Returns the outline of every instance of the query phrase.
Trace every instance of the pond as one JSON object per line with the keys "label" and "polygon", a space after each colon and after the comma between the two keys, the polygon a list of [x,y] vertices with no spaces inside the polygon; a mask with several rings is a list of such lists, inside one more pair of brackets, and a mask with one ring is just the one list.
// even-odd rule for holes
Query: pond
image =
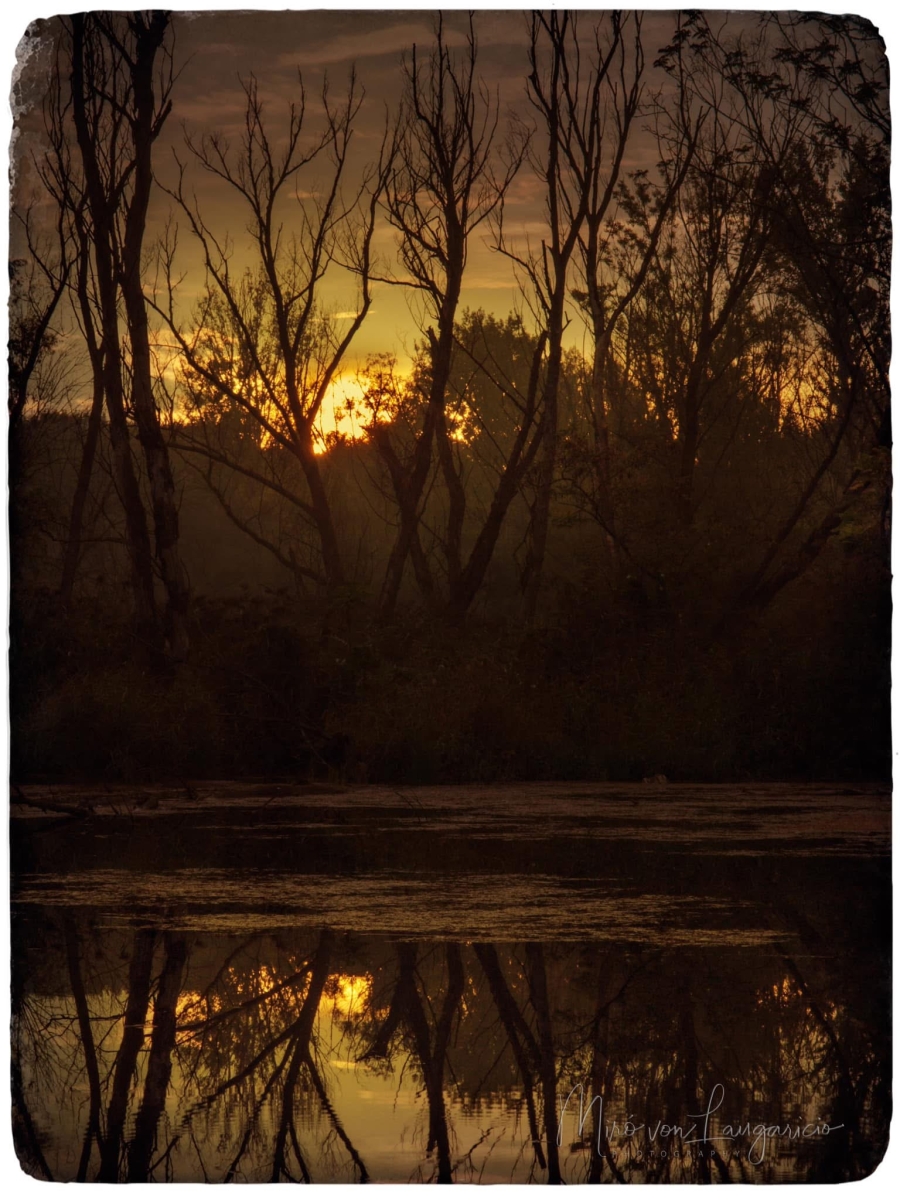
{"label": "pond", "polygon": [[398,1182],[834,1182],[865,1177],[885,1154],[890,1113],[890,797],[876,787],[541,784],[407,789],[211,783],[172,789],[29,789],[12,808],[13,1125],[22,1168],[52,1180]]}

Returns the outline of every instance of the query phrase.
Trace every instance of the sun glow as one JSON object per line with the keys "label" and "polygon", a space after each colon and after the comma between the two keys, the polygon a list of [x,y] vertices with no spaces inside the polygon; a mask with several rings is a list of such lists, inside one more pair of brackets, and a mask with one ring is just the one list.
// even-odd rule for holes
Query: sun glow
{"label": "sun glow", "polygon": [[332,380],[327,390],[316,421],[316,453],[323,454],[340,442],[353,442],[365,440],[373,422],[388,422],[392,420],[392,405],[400,395],[408,378],[404,372],[398,370],[396,361],[391,357],[389,369],[382,376],[377,361],[372,374],[362,370],[352,374],[342,375]]}
{"label": "sun glow", "polygon": [[346,1018],[358,1013],[368,1000],[373,984],[372,975],[335,974],[328,977],[324,990],[320,1007],[327,1007],[342,1017]]}
{"label": "sun glow", "polygon": [[365,426],[368,422],[369,416],[365,403],[368,380],[364,375],[339,377],[331,382],[322,403],[317,422],[316,453],[323,454],[339,440],[351,442],[362,440],[366,437]]}

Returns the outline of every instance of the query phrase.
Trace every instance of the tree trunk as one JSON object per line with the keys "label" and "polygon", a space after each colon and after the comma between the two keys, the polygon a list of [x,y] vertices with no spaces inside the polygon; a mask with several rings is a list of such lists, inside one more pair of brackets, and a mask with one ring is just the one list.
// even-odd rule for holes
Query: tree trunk
{"label": "tree trunk", "polygon": [[125,516],[135,618],[139,631],[155,636],[156,616],[151,548],[143,504],[133,462],[124,405],[113,244],[115,232],[115,214],[104,191],[97,156],[97,147],[87,116],[85,66],[86,13],[72,16],[72,50],[71,81],[73,116],[93,226],[93,246],[100,306],[103,386],[109,420],[114,473]]}
{"label": "tree trunk", "polygon": [[409,479],[396,497],[400,510],[400,529],[389,558],[382,587],[379,607],[382,618],[389,619],[395,611],[406,561],[418,528],[419,516],[418,506],[431,463],[431,451],[434,435],[434,411],[429,403],[423,423],[423,427],[416,444],[413,467]]}
{"label": "tree trunk", "polygon": [[179,527],[176,494],[167,448],[154,398],[147,314],[141,279],[141,258],[152,179],[151,151],[160,122],[155,111],[153,84],[154,62],[168,25],[168,14],[154,11],[147,26],[138,25],[135,59],[130,69],[136,116],[131,128],[134,147],[134,188],[127,214],[123,247],[121,284],[131,344],[132,368],[132,403],[146,465],[154,522],[156,559],[167,599],[164,627],[171,657],[176,661],[184,660],[188,651],[187,616],[190,589],[178,549]]}
{"label": "tree trunk", "polygon": [[[440,338],[432,339],[432,381],[422,430],[417,441],[413,468],[403,494],[397,497],[400,508],[401,529],[390,556],[382,592],[381,611],[383,617],[390,617],[395,609],[406,561],[411,552],[414,539],[417,534],[420,517],[419,507],[432,460],[431,449],[441,427],[446,431],[444,420],[446,389],[450,374],[452,347],[452,322],[449,336],[445,336],[442,329]],[[452,312],[455,318],[455,304]]]}
{"label": "tree trunk", "polygon": [[465,258],[465,235],[460,226],[454,225],[448,213],[448,227],[454,231],[448,237],[446,286],[438,316],[438,335],[429,329],[431,357],[431,382],[422,431],[417,442],[413,469],[404,495],[397,497],[400,508],[401,528],[390,558],[382,591],[381,612],[383,617],[391,616],[395,608],[405,566],[420,519],[419,507],[431,464],[431,444],[437,438],[439,459],[450,494],[450,513],[447,542],[449,576],[454,583],[459,578],[461,533],[465,509],[465,496],[454,468],[445,419],[446,392],[451,373],[454,328],[461,290]]}
{"label": "tree trunk", "polygon": [[80,948],[74,919],[68,913],[64,918],[64,929],[69,979],[76,1011],[88,1085],[89,1103],[88,1118],[81,1156],[76,1176],[77,1182],[85,1182],[94,1139],[102,1149],[100,1122],[101,1102],[101,1088],[98,1061],[84,983],[81,973]]}
{"label": "tree trunk", "polygon": [[530,998],[535,1012],[538,1032],[537,1044],[539,1051],[538,1074],[541,1084],[549,1184],[561,1184],[562,1179],[559,1155],[556,1087],[557,1083],[556,1056],[553,1041],[552,1022],[547,984],[546,969],[543,946],[538,943],[527,943],[526,948],[526,959]]}
{"label": "tree trunk", "polygon": [[474,949],[487,979],[494,1003],[506,1033],[521,1079],[525,1101],[530,1137],[536,1161],[542,1170],[546,1169],[546,1162],[538,1126],[533,1069],[538,1069],[539,1051],[530,1029],[524,1019],[503,975],[495,945],[475,943]]}
{"label": "tree trunk", "polygon": [[129,974],[129,992],[124,1015],[122,1039],[116,1057],[113,1083],[107,1118],[107,1125],[97,1182],[118,1182],[119,1160],[127,1114],[128,1100],[139,1054],[144,1042],[144,1028],[149,1004],[152,962],[156,935],[153,930],[142,929],[135,932]]}
{"label": "tree trunk", "polygon": [[542,399],[541,430],[542,451],[529,530],[528,546],[522,574],[526,627],[532,627],[536,617],[549,532],[551,504],[558,449],[558,399],[562,357],[563,305],[566,265],[557,263],[557,284],[548,323],[548,363]]}
{"label": "tree trunk", "polygon": [[159,1121],[164,1109],[171,1074],[172,1058],[176,1037],[176,1010],[187,954],[187,946],[184,938],[167,932],[163,937],[166,955],[153,1008],[153,1026],[142,1101],[135,1120],[134,1135],[128,1154],[128,1182],[145,1182],[149,1180],[151,1162]]}
{"label": "tree trunk", "polygon": [[309,490],[316,528],[320,540],[325,578],[330,586],[339,587],[346,583],[339,542],[327,493],[315,452],[311,426],[307,421],[301,429],[297,440],[299,461]]}
{"label": "tree trunk", "polygon": [[[539,450],[542,434],[539,427],[528,446],[527,442],[533,421],[533,407],[526,418],[524,418],[514,446],[497,487],[486,519],[479,533],[465,567],[449,597],[447,611],[451,622],[459,622],[464,618],[482,585],[493,555],[508,510],[519,491],[523,478]],[[535,353],[533,381],[536,387],[536,373],[539,368],[542,342]]]}
{"label": "tree trunk", "polygon": [[103,389],[103,363],[101,350],[97,340],[88,292],[89,245],[83,221],[79,219],[78,225],[81,242],[78,269],[77,292],[93,379],[93,395],[86,436],[73,499],[59,596],[65,610],[71,606],[76,574],[81,551],[81,536],[85,509],[101,427],[104,394]]}

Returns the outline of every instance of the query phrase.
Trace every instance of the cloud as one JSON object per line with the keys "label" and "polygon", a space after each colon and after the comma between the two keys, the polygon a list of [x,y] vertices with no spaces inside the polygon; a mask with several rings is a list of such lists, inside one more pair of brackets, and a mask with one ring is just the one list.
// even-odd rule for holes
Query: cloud
{"label": "cloud", "polygon": [[[389,55],[398,56],[403,49],[409,49],[413,44],[430,45],[433,40],[433,29],[430,22],[407,22],[388,25],[378,28],[364,28],[325,39],[320,45],[280,54],[276,60],[279,65],[294,65],[298,62],[311,65],[336,63]],[[464,45],[464,36],[456,31],[446,30],[445,39],[449,46]]]}

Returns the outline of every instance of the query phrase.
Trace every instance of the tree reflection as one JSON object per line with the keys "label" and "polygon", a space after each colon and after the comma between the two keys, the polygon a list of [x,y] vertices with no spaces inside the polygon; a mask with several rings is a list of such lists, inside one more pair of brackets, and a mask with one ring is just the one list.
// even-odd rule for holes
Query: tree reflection
{"label": "tree reflection", "polygon": [[[75,914],[56,920],[48,909],[38,967],[23,952],[14,991],[14,1130],[21,1161],[36,1176],[83,1181],[254,1180],[318,1182],[404,1176],[414,1160],[413,1178],[446,1182],[498,1178],[549,1183],[858,1179],[877,1164],[886,1141],[889,1103],[887,1032],[868,993],[882,987],[878,966],[847,972],[846,961],[799,955],[787,946],[771,950],[701,947],[646,950],[626,946],[397,942],[304,930],[233,937],[144,928],[127,931],[94,928]],[[758,1126],[827,1124],[827,1135],[804,1138],[754,1132]],[[722,1097],[703,1139],[695,1132],[714,1095]],[[379,1116],[369,1103],[380,1085],[394,1098]],[[409,1120],[415,1129],[412,1149],[404,1138]]]}
{"label": "tree reflection", "polygon": [[390,1058],[392,1040],[398,1034],[416,1059],[423,1083],[428,1105],[428,1128],[426,1155],[437,1154],[437,1183],[453,1182],[453,1170],[445,1101],[445,1075],[454,1019],[462,999],[465,985],[461,952],[457,943],[448,943],[444,949],[447,978],[440,1009],[436,1011],[434,993],[425,982],[421,992],[416,972],[418,951],[414,943],[402,942],[397,944],[397,975],[387,1015],[361,1059]]}

